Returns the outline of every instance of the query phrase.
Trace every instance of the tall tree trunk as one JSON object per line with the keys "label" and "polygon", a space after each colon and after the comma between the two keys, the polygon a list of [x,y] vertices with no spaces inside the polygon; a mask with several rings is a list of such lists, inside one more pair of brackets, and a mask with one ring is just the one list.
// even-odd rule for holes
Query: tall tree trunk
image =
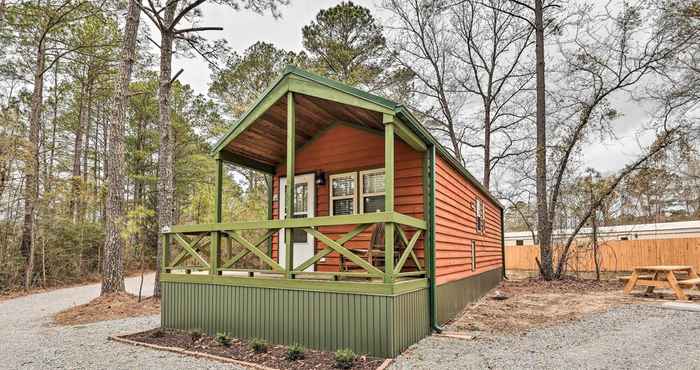
{"label": "tall tree trunk", "polygon": [[34,267],[34,245],[33,241],[35,208],[38,197],[39,157],[39,128],[41,120],[41,113],[43,97],[43,80],[45,64],[45,47],[43,38],[38,41],[36,56],[36,64],[34,76],[34,84],[31,102],[31,109],[29,119],[29,133],[25,162],[24,212],[24,216],[20,249],[22,255],[25,259],[25,289],[29,289],[31,285]]}
{"label": "tall tree trunk", "polygon": [[544,43],[543,0],[535,0],[535,22],[536,44],[536,179],[538,234],[540,249],[540,258],[542,266],[543,278],[547,280],[553,279],[553,268],[551,238],[551,221],[548,210],[547,198],[546,135],[545,108],[545,76]]}
{"label": "tall tree trunk", "polygon": [[[158,169],[158,201],[157,207],[159,232],[173,224],[174,218],[174,144],[173,129],[170,114],[170,105],[173,34],[169,28],[174,19],[178,1],[171,1],[166,8],[164,14],[164,30],[161,30],[161,44],[159,90],[159,117],[160,147]],[[154,296],[160,296],[160,263],[162,256],[162,248],[157,248],[156,273],[156,280],[154,290]]]}
{"label": "tall tree trunk", "polygon": [[75,133],[71,180],[72,186],[69,207],[74,224],[78,222],[78,210],[81,197],[81,164],[83,145],[83,137],[86,124],[86,119],[87,115],[85,107],[86,97],[86,87],[84,84],[81,88],[78,117],[78,126]]}
{"label": "tall tree trunk", "polygon": [[[87,100],[85,116],[86,115],[85,121],[86,125],[84,126],[85,132],[85,137],[82,162],[83,162],[82,177],[82,185],[87,191],[89,180],[89,164],[88,166],[89,161],[88,154],[90,151],[90,139],[92,127],[92,117],[93,89],[92,82],[88,76]],[[85,220],[85,214],[87,203],[86,197],[90,194],[86,191],[78,203],[77,212],[77,219],[83,223]],[[97,141],[97,136],[95,136],[93,141]]]}
{"label": "tall tree trunk", "polygon": [[120,234],[125,222],[124,197],[125,158],[124,145],[124,133],[126,129],[130,79],[135,58],[135,51],[140,15],[140,9],[136,0],[129,0],[128,10],[123,39],[121,59],[115,99],[116,106],[109,124],[109,140],[107,160],[108,171],[108,190],[106,202],[105,233],[105,243],[103,253],[101,295],[124,290],[124,270],[122,257],[124,246],[124,240]]}
{"label": "tall tree trunk", "polygon": [[486,189],[490,189],[491,165],[491,106],[490,101],[484,104],[484,155],[483,184]]}
{"label": "tall tree trunk", "polygon": [[48,177],[45,186],[45,191],[49,192],[52,188],[53,182],[53,172],[55,157],[56,138],[56,134],[58,114],[58,74],[59,62],[57,61],[54,66],[54,99],[53,112],[51,134],[51,140],[49,152],[49,159],[47,171]]}

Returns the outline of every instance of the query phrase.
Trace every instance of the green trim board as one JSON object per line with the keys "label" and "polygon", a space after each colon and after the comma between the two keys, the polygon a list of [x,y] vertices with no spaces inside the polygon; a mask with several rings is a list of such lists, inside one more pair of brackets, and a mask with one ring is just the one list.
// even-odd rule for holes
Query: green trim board
{"label": "green trim board", "polygon": [[381,282],[349,281],[294,279],[237,276],[193,274],[162,273],[161,272],[161,282],[170,282],[179,283],[225,285],[277,289],[344,293],[391,296],[427,288],[427,279],[417,278],[399,281],[389,284]]}
{"label": "green trim board", "polygon": [[311,348],[334,351],[343,348],[351,348],[355,353],[386,357],[393,357],[430,333],[427,311],[427,288],[419,289],[392,296],[285,289],[232,285],[185,283],[162,280],[161,327],[184,330],[201,330],[211,334],[222,332],[237,338],[261,338],[275,344],[289,345],[295,343]]}
{"label": "green trim board", "polygon": [[264,163],[245,157],[226,151],[219,151],[215,156],[216,159],[231,163],[247,168],[255,170],[260,171],[267,174],[274,174],[276,170],[275,166]]}
{"label": "green trim board", "polygon": [[498,285],[502,278],[501,268],[496,268],[466,278],[438,285],[436,290],[437,310],[437,319],[438,323],[442,324],[452,319],[463,310],[465,306],[476,301],[483,296],[490,290]]}
{"label": "green trim board", "polygon": [[352,93],[343,89],[339,89],[323,84],[319,84],[313,79],[292,74],[290,74],[289,81],[289,91],[315,97],[361,108],[382,113],[393,113],[392,108],[381,105],[372,100]]}
{"label": "green trim board", "polygon": [[427,191],[424,191],[425,201],[424,205],[426,208],[424,218],[427,222],[426,245],[425,249],[426,255],[426,267],[428,272],[429,284],[429,313],[431,329],[439,331],[437,316],[436,283],[436,274],[435,257],[436,253],[435,236],[435,225],[436,227],[435,215],[435,146],[432,144],[427,152],[424,165],[424,185]]}
{"label": "green trim board", "polygon": [[306,218],[280,219],[253,221],[245,221],[230,223],[197,224],[191,225],[177,225],[163,231],[164,234],[187,233],[196,233],[216,231],[263,229],[301,228],[310,227],[365,224],[382,223],[396,223],[420,229],[426,229],[426,221],[396,212],[377,212],[373,213],[350,215],[324,216]]}
{"label": "green trim board", "polygon": [[245,112],[234,126],[223,136],[216,142],[212,155],[221,152],[226,145],[249,126],[253,121],[259,117],[271,106],[286,94],[288,90],[288,83],[284,80],[288,73],[283,73],[280,77],[263,92],[256,102]]}
{"label": "green trim board", "polygon": [[280,77],[264,92],[258,100],[222,138],[215,145],[212,155],[224,151],[228,143],[252,124],[260,115],[289,91],[294,91],[302,94],[316,96],[320,98],[360,107],[396,117],[391,121],[398,121],[406,126],[397,130],[398,135],[410,145],[427,146],[431,144],[435,146],[439,155],[444,158],[461,174],[472,183],[500,208],[504,207],[455,157],[432,135],[404,105],[350,86],[292,66],[287,66]]}

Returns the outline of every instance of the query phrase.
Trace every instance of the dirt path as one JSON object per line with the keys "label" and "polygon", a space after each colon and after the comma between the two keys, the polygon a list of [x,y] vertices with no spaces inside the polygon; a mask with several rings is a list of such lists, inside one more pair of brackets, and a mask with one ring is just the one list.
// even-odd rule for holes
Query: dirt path
{"label": "dirt path", "polygon": [[[64,327],[54,325],[51,318],[55,313],[75,305],[86,303],[99,295],[100,284],[93,284],[84,286],[62,289],[22,297],[0,302],[0,357],[2,361],[1,368],[20,369],[157,369],[161,368],[176,369],[233,369],[230,365],[196,359],[108,341],[107,336],[115,334],[150,329],[159,325],[159,316],[153,316],[101,322],[92,324]],[[128,278],[126,281],[127,291],[137,294],[140,278]],[[154,274],[148,274],[145,279],[144,290],[145,295],[152,295]]]}

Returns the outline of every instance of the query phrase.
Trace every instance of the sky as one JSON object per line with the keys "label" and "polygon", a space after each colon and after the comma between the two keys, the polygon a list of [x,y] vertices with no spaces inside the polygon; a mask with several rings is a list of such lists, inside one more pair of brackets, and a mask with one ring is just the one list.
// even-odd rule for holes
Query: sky
{"label": "sky", "polygon": [[[248,47],[258,41],[265,41],[273,44],[282,49],[298,51],[303,50],[301,28],[311,22],[319,10],[337,5],[341,1],[331,0],[291,0],[291,5],[280,8],[282,16],[276,19],[269,14],[259,14],[246,10],[234,11],[227,7],[206,2],[202,9],[203,16],[199,26],[221,26],[225,30],[201,33],[202,36],[213,39],[224,38],[228,41],[229,46],[240,53]],[[649,131],[640,135],[640,127],[648,121],[649,113],[647,108],[631,101],[618,101],[616,108],[622,113],[622,117],[616,120],[613,129],[617,139],[593,143],[586,146],[583,151],[583,160],[587,167],[592,167],[606,175],[622,168],[626,164],[634,160],[640,153],[640,143],[644,145],[650,142],[653,138]],[[198,93],[206,94],[210,80],[210,70],[206,63],[199,57],[189,59],[178,58],[173,61],[173,72],[183,68],[185,72],[178,78],[182,82],[188,84]],[[353,0],[356,4],[368,7],[376,18],[381,19],[386,16],[386,12],[378,8],[375,0]],[[475,165],[470,168],[480,168],[480,165]]]}

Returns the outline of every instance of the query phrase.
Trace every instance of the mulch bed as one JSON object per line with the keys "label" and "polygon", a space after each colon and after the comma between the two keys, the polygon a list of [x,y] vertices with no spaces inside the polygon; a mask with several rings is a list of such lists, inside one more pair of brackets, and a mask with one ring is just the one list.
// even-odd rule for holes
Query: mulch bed
{"label": "mulch bed", "polygon": [[132,317],[156,315],[160,313],[160,301],[156,298],[149,297],[143,299],[139,302],[137,296],[123,292],[120,292],[98,297],[88,303],[72,307],[58,313],[54,317],[54,322],[60,325],[76,325]]}
{"label": "mulch bed", "polygon": [[[196,355],[200,353],[216,356],[221,358],[237,360],[258,365],[262,368],[285,369],[335,369],[335,353],[309,349],[305,349],[304,358],[292,362],[286,359],[287,347],[278,345],[268,345],[267,352],[257,353],[252,350],[250,342],[245,340],[232,338],[229,346],[224,346],[216,342],[214,337],[190,332],[157,328],[148,331],[117,337],[133,341],[167,348],[168,350],[179,349],[181,353]],[[374,370],[382,367],[386,359],[359,355],[353,364],[352,369]]]}

